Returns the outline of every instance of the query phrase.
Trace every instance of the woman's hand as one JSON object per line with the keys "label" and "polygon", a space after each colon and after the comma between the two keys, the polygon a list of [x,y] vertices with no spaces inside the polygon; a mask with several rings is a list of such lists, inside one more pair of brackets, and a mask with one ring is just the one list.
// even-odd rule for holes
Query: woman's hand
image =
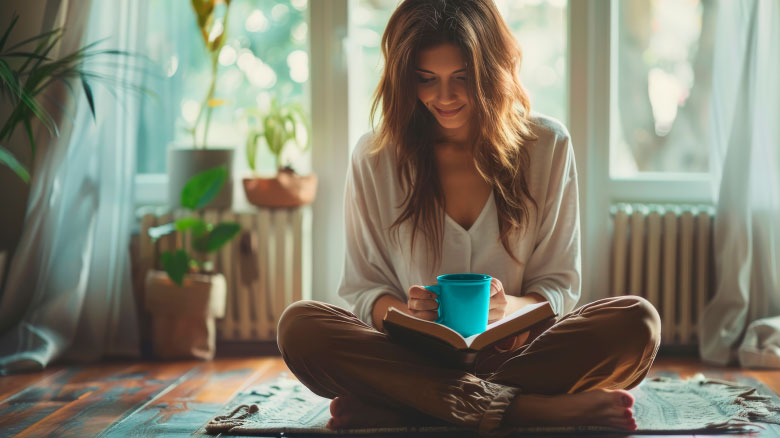
{"label": "woman's hand", "polygon": [[503,319],[506,313],[507,305],[508,301],[501,281],[493,277],[491,281],[488,324]]}
{"label": "woman's hand", "polygon": [[407,303],[407,306],[411,315],[429,321],[435,321],[438,317],[438,311],[439,303],[435,301],[436,295],[421,286],[416,285],[410,287],[408,291],[409,299]]}
{"label": "woman's hand", "polygon": [[[508,300],[505,293],[502,283],[497,278],[492,278],[491,283],[491,294],[490,298],[488,324],[502,319],[506,316]],[[494,349],[498,352],[503,352],[515,350],[524,344],[528,338],[530,333],[528,330],[515,336],[510,337],[501,341],[494,345]]]}

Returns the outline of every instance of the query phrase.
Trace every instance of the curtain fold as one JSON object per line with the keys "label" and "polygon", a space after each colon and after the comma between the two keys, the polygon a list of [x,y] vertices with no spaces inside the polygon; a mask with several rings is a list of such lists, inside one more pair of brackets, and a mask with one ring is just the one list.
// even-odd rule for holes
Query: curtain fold
{"label": "curtain fold", "polygon": [[700,323],[700,355],[706,361],[723,365],[739,362],[746,367],[780,367],[780,210],[780,3],[774,0],[721,1],[713,66],[713,87],[710,125],[711,165],[717,203],[714,237],[716,291],[713,299],[704,310]]}
{"label": "curtain fold", "polygon": [[[108,77],[108,83],[92,83],[97,116],[93,119],[84,95],[78,94],[71,121],[65,119],[60,137],[53,139],[34,175],[23,234],[8,273],[8,280],[0,304],[0,375],[22,370],[40,369],[60,357],[82,361],[95,360],[105,355],[138,355],[138,327],[130,277],[129,242],[133,217],[132,207],[138,109],[138,94],[115,83],[140,83],[137,71],[127,67],[129,59],[105,58],[88,61],[89,68]],[[137,4],[131,0],[81,2],[63,2],[66,30],[63,42],[64,54],[93,41],[107,38],[100,47],[136,52]]]}

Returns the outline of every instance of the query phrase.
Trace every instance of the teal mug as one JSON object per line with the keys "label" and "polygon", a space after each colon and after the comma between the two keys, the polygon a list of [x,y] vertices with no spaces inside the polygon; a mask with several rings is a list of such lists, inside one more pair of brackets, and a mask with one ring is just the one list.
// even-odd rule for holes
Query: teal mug
{"label": "teal mug", "polygon": [[491,276],[482,274],[464,273],[462,274],[450,274],[437,276],[437,285],[425,286],[426,289],[434,293],[439,304],[438,312],[439,316],[435,322],[447,326],[465,337],[471,336],[485,331],[487,326],[489,310]]}

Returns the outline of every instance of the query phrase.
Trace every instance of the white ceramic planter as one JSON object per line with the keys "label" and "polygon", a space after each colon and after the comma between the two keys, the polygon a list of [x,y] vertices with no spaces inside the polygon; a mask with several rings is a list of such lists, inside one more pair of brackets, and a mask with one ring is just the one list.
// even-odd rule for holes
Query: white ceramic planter
{"label": "white ceramic planter", "polygon": [[151,270],[147,274],[145,285],[145,308],[151,314],[152,328],[152,343],[155,356],[164,359],[191,358],[213,359],[216,349],[216,330],[215,319],[224,317],[226,301],[226,280],[222,274],[203,275],[199,274],[186,274],[181,287],[172,282],[165,271]]}
{"label": "white ceramic planter", "polygon": [[182,189],[190,178],[198,173],[222,165],[228,170],[228,177],[221,191],[211,202],[207,207],[212,208],[231,208],[233,197],[232,169],[234,153],[234,149],[228,148],[212,148],[204,149],[182,148],[170,146],[167,154],[168,184],[168,195],[169,205],[173,208],[179,207]]}

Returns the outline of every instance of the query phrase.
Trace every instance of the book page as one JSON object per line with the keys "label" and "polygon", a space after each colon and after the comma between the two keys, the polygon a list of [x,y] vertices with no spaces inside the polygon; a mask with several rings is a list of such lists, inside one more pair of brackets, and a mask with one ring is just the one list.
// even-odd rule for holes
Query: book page
{"label": "book page", "polygon": [[[526,306],[518,310],[498,321],[489,324],[484,332],[465,338],[466,343],[470,349],[476,342],[475,348],[479,349],[489,344],[514,334],[518,334],[544,319],[554,315],[550,306],[549,302],[542,302]],[[512,326],[504,328],[504,325]]]}

